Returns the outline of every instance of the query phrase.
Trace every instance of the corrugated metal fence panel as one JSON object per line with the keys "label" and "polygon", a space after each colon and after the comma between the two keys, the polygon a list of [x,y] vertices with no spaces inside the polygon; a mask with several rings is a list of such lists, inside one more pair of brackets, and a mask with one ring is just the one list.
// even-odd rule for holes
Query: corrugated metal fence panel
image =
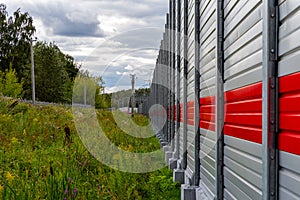
{"label": "corrugated metal fence panel", "polygon": [[299,22],[300,18],[299,5],[300,7],[300,1],[286,0],[281,3],[280,8],[280,18],[281,24],[279,32],[279,54],[280,58],[279,67],[279,76],[282,76],[290,74],[294,72],[299,71],[300,53],[299,49],[300,45],[300,39],[299,41],[300,31],[300,26]]}
{"label": "corrugated metal fence panel", "polygon": [[169,145],[171,145],[171,137],[170,139],[171,131],[171,91],[170,92],[171,84],[171,54],[170,56],[171,49],[171,45],[170,40],[171,36],[170,27],[171,19],[170,21],[171,13],[168,13],[167,16],[168,19],[167,22],[166,30],[167,36],[165,39],[166,45],[166,52],[165,52],[167,56],[167,62],[165,67],[167,67],[167,75],[165,79],[164,78],[165,83],[164,85],[166,90],[167,98],[166,97],[167,103],[168,113],[167,130],[166,134],[168,138]]}
{"label": "corrugated metal fence panel", "polygon": [[224,13],[225,17],[224,28],[225,41],[224,42],[224,76],[225,104],[224,145],[224,184],[225,188],[224,193],[226,199],[262,199],[262,94],[262,57],[262,31],[263,27],[262,20],[262,0],[254,0],[234,1],[232,0],[225,2]]}
{"label": "corrugated metal fence panel", "polygon": [[300,187],[300,182],[299,184],[300,176],[300,167],[299,169],[300,163],[300,156],[292,153],[288,153],[284,151],[280,151],[279,160],[280,169],[279,176],[279,199],[283,199],[296,200],[300,199],[299,191]]}
{"label": "corrugated metal fence panel", "polygon": [[258,83],[249,86],[240,88],[226,92],[225,97],[225,117],[224,132],[225,136],[224,159],[224,166],[225,184],[226,192],[238,199],[257,199],[261,198],[262,192],[262,169],[261,152],[257,150],[259,146],[261,149],[262,137],[262,83]]}
{"label": "corrugated metal fence panel", "polygon": [[[167,23],[165,27],[166,28],[163,40],[163,60],[162,65],[158,66],[161,71],[159,72],[159,76],[160,88],[161,88],[163,92],[163,97],[159,96],[159,98],[163,98],[163,104],[165,109],[168,110],[169,103],[168,88],[167,88],[169,76],[169,67],[168,69],[169,59],[168,51],[169,45],[168,40],[169,34],[168,32],[169,14],[167,14]],[[169,129],[169,117],[167,117],[167,120],[165,125],[164,126],[164,134],[165,138],[169,143],[169,137],[168,133]],[[166,114],[169,116],[169,113]],[[163,75],[164,73],[164,77]]]}
{"label": "corrugated metal fence panel", "polygon": [[200,66],[200,76],[201,74],[200,83],[200,90],[201,88],[200,97],[214,96],[216,93],[216,82],[215,78],[216,72],[216,47],[217,39],[216,41],[217,35],[216,30],[217,26],[216,21],[216,0],[211,1],[201,1],[200,4]]}
{"label": "corrugated metal fence panel", "polygon": [[224,191],[224,195],[226,199],[246,199],[250,200],[255,199],[262,199],[261,195],[261,191],[256,186],[262,185],[261,180],[262,168],[262,147],[260,144],[244,140],[229,136],[226,136],[224,140],[226,144],[224,148],[224,154],[226,155],[224,158],[224,163],[226,167],[224,169],[224,183],[225,187]]}
{"label": "corrugated metal fence panel", "polygon": [[200,134],[201,132],[200,141],[200,158],[201,158],[200,162],[201,166],[200,167],[201,185],[205,185],[209,190],[207,195],[213,198],[215,191],[215,185],[214,187],[216,170],[215,168],[216,164],[215,154],[216,155],[215,147],[216,143],[215,122],[215,97],[207,97],[205,98],[201,98],[200,103]]}
{"label": "corrugated metal fence panel", "polygon": [[225,36],[224,47],[224,55],[225,59],[224,68],[224,76],[225,82],[224,87],[226,91],[234,89],[254,83],[262,80],[262,8],[262,0],[253,0],[249,1],[232,1],[236,3],[228,3],[224,10],[225,14],[224,31]]}
{"label": "corrugated metal fence panel", "polygon": [[169,91],[170,85],[169,87],[170,81],[170,43],[169,36],[170,38],[169,25],[170,21],[169,18],[170,14],[168,12],[167,16],[166,35],[165,39],[164,40],[166,45],[165,47],[166,61],[163,67],[165,67],[167,73],[165,73],[166,77],[164,79],[162,73],[160,78],[163,82],[164,83],[163,86],[165,90],[166,104],[166,108],[168,109],[167,127],[165,133],[169,143],[168,145],[170,145],[170,134],[171,132],[170,109],[167,108],[170,108],[171,107],[170,94],[170,89]]}
{"label": "corrugated metal fence panel", "polygon": [[299,126],[300,120],[300,88],[299,84],[300,80],[300,39],[299,41],[300,33],[300,26],[299,22],[300,18],[300,1],[285,0],[280,2],[280,16],[279,41],[279,55],[280,59],[279,66],[279,91],[280,95],[279,104],[279,126],[280,130],[279,139],[279,148],[280,152],[279,159],[280,170],[279,175],[279,199],[300,199],[300,147],[299,149],[300,141],[300,130]]}
{"label": "corrugated metal fence panel", "polygon": [[217,32],[217,14],[216,10],[217,6],[217,0],[207,1],[200,1],[200,45],[200,58],[199,62],[200,78],[200,145],[200,185],[206,188],[207,196],[213,198],[215,193],[215,176],[216,172],[215,163],[215,153],[216,135],[214,127],[215,104],[216,84],[216,66],[217,62],[216,58]]}
{"label": "corrugated metal fence panel", "polygon": [[195,142],[194,120],[194,101],[195,97],[194,88],[195,80],[194,76],[195,50],[195,0],[188,0],[188,24],[187,47],[187,51],[188,55],[187,60],[188,60],[187,77],[187,111],[188,115],[187,142],[187,172],[190,177],[191,178],[195,171],[195,147],[194,140]]}
{"label": "corrugated metal fence panel", "polygon": [[[167,109],[167,97],[168,97],[166,93],[165,87],[161,87],[164,85],[164,80],[165,82],[166,78],[165,79],[161,79],[161,73],[164,73],[167,78],[167,68],[164,66],[166,66],[168,57],[167,58],[166,51],[167,48],[166,41],[167,36],[166,38],[167,33],[165,32],[163,39],[163,43],[162,50],[163,48],[162,55],[162,63],[159,67],[158,65],[158,69],[162,69],[162,71],[159,71],[158,82],[159,80],[159,87],[164,95],[162,97],[158,96],[158,98],[161,98],[163,103],[164,108]],[[165,140],[169,139],[167,138],[168,120],[168,116],[167,119],[166,124],[165,124],[163,129],[163,133]]]}
{"label": "corrugated metal fence panel", "polygon": [[185,150],[183,149],[184,137],[183,112],[184,112],[183,110],[184,104],[183,106],[185,96],[183,96],[184,92],[184,37],[185,39],[184,30],[184,0],[182,0],[181,3],[181,22],[180,41],[180,60],[181,58],[180,65],[180,116],[181,114],[180,121],[180,159],[183,159],[183,155]]}
{"label": "corrugated metal fence panel", "polygon": [[299,149],[300,141],[300,130],[299,126],[300,120],[300,106],[299,102],[300,98],[300,85],[296,83],[300,82],[300,73],[298,72],[292,74],[281,77],[279,83],[280,100],[279,104],[280,108],[279,123],[280,132],[279,137],[279,150],[281,151],[279,161],[280,166],[279,179],[279,186],[280,184],[279,192],[281,199],[300,199],[300,148]]}

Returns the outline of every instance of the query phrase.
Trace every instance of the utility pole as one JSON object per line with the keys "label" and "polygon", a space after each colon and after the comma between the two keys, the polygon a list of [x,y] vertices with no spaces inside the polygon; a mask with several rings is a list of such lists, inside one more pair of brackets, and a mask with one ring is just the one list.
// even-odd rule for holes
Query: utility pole
{"label": "utility pole", "polygon": [[87,103],[87,96],[86,83],[86,77],[84,77],[84,104],[86,107]]}
{"label": "utility pole", "polygon": [[32,39],[31,39],[30,43],[31,57],[31,74],[32,90],[32,100],[34,105],[36,103],[35,96],[35,76],[34,67],[35,69],[34,64],[34,58],[33,45],[33,41],[37,41]]}
{"label": "utility pole", "polygon": [[130,77],[131,77],[132,89],[132,101],[131,99],[132,106],[131,104],[132,108],[132,118],[134,116],[134,112],[135,102],[135,97],[134,99],[135,93],[135,83],[136,75],[135,74],[131,74]]}

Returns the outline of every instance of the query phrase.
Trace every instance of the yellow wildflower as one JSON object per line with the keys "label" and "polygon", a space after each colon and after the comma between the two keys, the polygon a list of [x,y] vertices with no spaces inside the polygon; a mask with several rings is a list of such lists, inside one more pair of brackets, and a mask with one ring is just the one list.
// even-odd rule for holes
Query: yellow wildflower
{"label": "yellow wildflower", "polygon": [[133,150],[133,146],[129,144],[127,148],[128,151],[132,151]]}
{"label": "yellow wildflower", "polygon": [[1,193],[4,189],[4,186],[0,184],[0,195]]}
{"label": "yellow wildflower", "polygon": [[38,119],[36,118],[33,119],[34,122],[38,122]]}
{"label": "yellow wildflower", "polygon": [[18,139],[14,137],[11,139],[12,144],[13,143],[14,144],[18,143]]}
{"label": "yellow wildflower", "polygon": [[23,130],[23,135],[26,136],[27,134],[26,129]]}
{"label": "yellow wildflower", "polygon": [[9,182],[13,181],[15,177],[16,176],[14,176],[9,172],[7,172],[6,175],[6,180]]}

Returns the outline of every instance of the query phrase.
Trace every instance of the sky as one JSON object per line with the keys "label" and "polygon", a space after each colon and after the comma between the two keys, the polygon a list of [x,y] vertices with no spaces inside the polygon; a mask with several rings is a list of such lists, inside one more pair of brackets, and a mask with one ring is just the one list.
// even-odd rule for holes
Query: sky
{"label": "sky", "polygon": [[65,53],[74,57],[77,62],[82,64],[83,69],[87,69],[91,74],[103,77],[106,87],[105,92],[111,92],[131,88],[130,74],[136,74],[136,87],[139,88],[149,86],[149,82],[152,78],[153,70],[154,69],[160,43],[162,38],[166,20],[166,14],[168,11],[168,0],[62,0],[1,0],[6,6],[10,15],[20,7],[21,12],[28,12],[33,18],[35,26],[37,30],[35,35],[40,41],[54,42]]}

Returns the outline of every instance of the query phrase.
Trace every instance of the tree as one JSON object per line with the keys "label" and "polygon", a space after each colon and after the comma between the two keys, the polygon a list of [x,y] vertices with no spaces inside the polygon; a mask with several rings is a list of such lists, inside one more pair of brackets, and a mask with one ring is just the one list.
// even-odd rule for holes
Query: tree
{"label": "tree", "polygon": [[4,82],[3,84],[4,80],[4,74],[1,70],[0,72],[0,96],[4,96],[3,92],[4,90]]}
{"label": "tree", "polygon": [[65,70],[68,76],[69,81],[67,82],[66,83],[67,90],[65,94],[67,101],[65,102],[70,103],[72,102],[72,96],[73,84],[77,75],[78,74],[81,67],[81,65],[77,64],[72,56],[71,56],[60,51],[60,49],[56,46],[60,55],[61,56],[59,56],[62,61],[64,70]]}
{"label": "tree", "polygon": [[100,106],[101,106],[101,98],[100,96],[102,92],[104,87],[103,88],[104,83],[102,79],[102,77],[98,77],[90,75],[88,71],[85,71],[81,70],[75,80],[73,91],[73,103],[82,104],[86,103],[84,102],[85,98],[86,100],[87,105]]}
{"label": "tree", "polygon": [[[0,4],[0,71],[5,72],[9,66],[13,66],[19,81],[23,85],[25,98],[31,98],[32,89],[31,82],[31,71],[30,48],[32,37],[35,31],[32,18],[28,13],[22,13],[19,9],[14,12],[12,16],[9,16],[4,4]],[[72,95],[73,82],[79,70],[79,66],[74,62],[74,58],[72,56],[64,54],[56,45],[52,43],[48,44],[44,42],[38,42],[34,47],[35,59],[34,57],[35,62],[36,94],[37,100],[52,102],[71,103]]]}
{"label": "tree", "polygon": [[73,82],[76,77],[81,67],[80,65],[76,64],[73,57],[69,55],[62,54],[61,56],[64,57],[64,64],[65,62],[64,67],[65,69],[68,74],[69,77]]}
{"label": "tree", "polygon": [[[112,107],[111,102],[111,94],[98,94],[95,98],[95,108],[100,109],[108,109]],[[97,95],[97,92],[96,93]]]}
{"label": "tree", "polygon": [[23,82],[19,83],[16,75],[16,71],[10,65],[10,68],[5,70],[5,73],[1,72],[0,73],[0,93],[5,96],[17,98],[22,97],[23,89]]}
{"label": "tree", "polygon": [[150,93],[150,88],[142,88],[135,90],[135,92],[136,96],[143,96],[151,94]]}
{"label": "tree", "polygon": [[29,63],[30,65],[30,42],[33,35],[35,31],[35,27],[33,25],[33,20],[31,16],[27,13],[22,13],[19,9],[14,12],[12,16],[8,16],[8,14],[6,10],[6,6],[4,4],[0,4],[0,41],[1,45],[0,50],[0,68],[3,72],[8,69],[11,63],[15,70],[16,70],[19,82],[23,76]]}
{"label": "tree", "polygon": [[[36,92],[36,96],[38,100],[50,102],[69,103],[71,102],[72,92],[72,79],[66,70],[66,65],[70,66],[70,60],[67,60],[66,57],[55,44],[51,43],[41,42],[37,42],[34,47],[34,51],[35,57],[34,56],[35,68]],[[76,71],[76,69],[73,70]]]}

